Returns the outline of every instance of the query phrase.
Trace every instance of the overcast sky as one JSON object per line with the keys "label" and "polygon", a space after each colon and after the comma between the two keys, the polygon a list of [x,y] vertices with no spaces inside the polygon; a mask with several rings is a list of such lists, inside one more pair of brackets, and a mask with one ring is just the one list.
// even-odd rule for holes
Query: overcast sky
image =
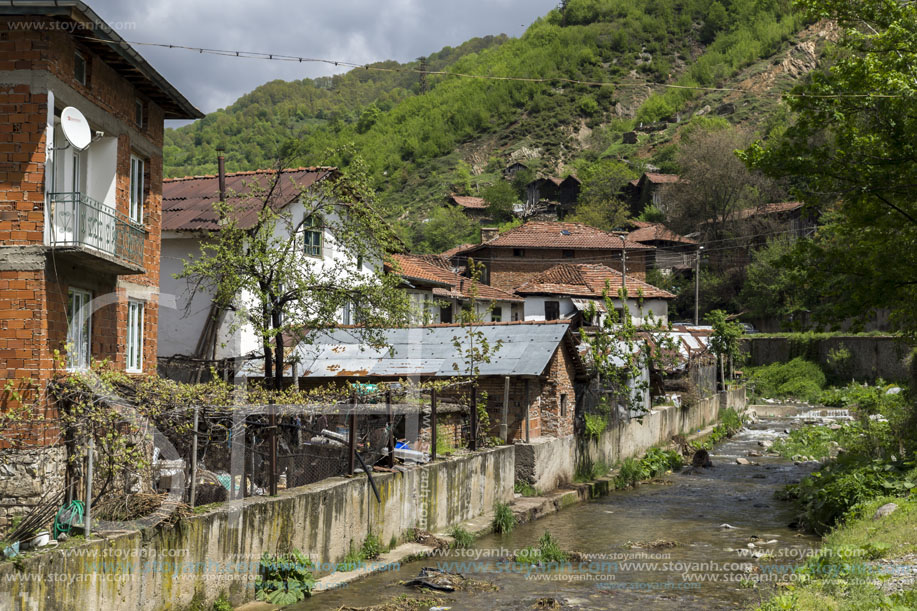
{"label": "overcast sky", "polygon": [[[388,59],[406,61],[437,51],[445,46],[455,46],[472,37],[504,33],[517,37],[536,19],[558,4],[558,0],[339,0],[320,2],[312,0],[151,0],[144,2],[127,2],[123,0],[90,0],[86,2],[128,41],[159,42],[191,46],[283,54],[365,63]],[[329,65],[241,59],[141,46],[135,48],[195,105],[206,113],[226,106],[245,93],[272,79],[294,80],[332,74],[341,70]]]}

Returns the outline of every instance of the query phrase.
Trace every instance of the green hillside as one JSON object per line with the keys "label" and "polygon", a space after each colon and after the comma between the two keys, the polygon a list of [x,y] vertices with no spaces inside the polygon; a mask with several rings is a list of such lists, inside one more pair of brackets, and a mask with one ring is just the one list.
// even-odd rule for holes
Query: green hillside
{"label": "green hillside", "polygon": [[[353,150],[365,159],[378,193],[379,208],[398,225],[408,243],[431,249],[468,237],[469,227],[442,228],[455,220],[441,218],[442,197],[450,191],[478,193],[499,180],[500,170],[512,159],[522,158],[539,172],[600,176],[593,168],[605,160],[626,160],[635,174],[646,161],[672,171],[680,132],[698,120],[688,120],[697,112],[720,112],[730,121],[769,130],[780,92],[804,71],[812,58],[800,57],[799,46],[815,35],[785,0],[568,0],[565,11],[555,10],[537,21],[518,39],[476,39],[438,59],[447,72],[471,75],[538,77],[550,82],[526,82],[431,76],[426,94],[420,95],[417,74],[390,74],[356,70],[338,78],[334,90],[323,89],[326,82],[268,83],[229,108],[167,135],[166,162],[168,175],[212,171],[216,144],[226,143],[230,170],[269,166],[279,143],[296,137],[301,163],[332,163],[347,168]],[[668,121],[659,132],[641,133],[637,144],[623,144],[620,137],[642,122]],[[740,88],[744,92],[702,91],[693,88]],[[445,239],[428,239],[433,228],[449,233]],[[602,86],[568,83],[561,79],[608,83]],[[315,108],[306,101],[315,94]]]}
{"label": "green hillside", "polygon": [[[210,113],[204,118],[182,128],[166,130],[164,150],[166,177],[212,173],[216,171],[216,148],[224,146],[228,171],[241,171],[270,167],[275,160],[279,146],[289,139],[302,136],[305,132],[338,122],[357,124],[363,110],[373,104],[378,113],[387,111],[408,97],[420,93],[419,74],[404,71],[419,69],[420,61],[402,64],[391,60],[369,65],[389,71],[357,69],[341,75],[296,81],[273,80],[243,96],[227,108]],[[437,71],[443,70],[466,55],[500,45],[508,39],[505,35],[473,38],[456,48],[447,47],[427,57],[427,69]]]}

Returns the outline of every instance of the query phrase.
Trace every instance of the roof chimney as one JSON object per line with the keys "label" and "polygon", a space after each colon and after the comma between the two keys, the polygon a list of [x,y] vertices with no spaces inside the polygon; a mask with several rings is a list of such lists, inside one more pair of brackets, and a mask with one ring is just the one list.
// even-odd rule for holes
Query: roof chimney
{"label": "roof chimney", "polygon": [[218,153],[218,173],[219,195],[219,200],[225,203],[226,197],[225,162],[223,153],[224,149],[220,147],[216,149]]}
{"label": "roof chimney", "polygon": [[481,227],[481,244],[495,238],[499,235],[499,229],[494,227]]}

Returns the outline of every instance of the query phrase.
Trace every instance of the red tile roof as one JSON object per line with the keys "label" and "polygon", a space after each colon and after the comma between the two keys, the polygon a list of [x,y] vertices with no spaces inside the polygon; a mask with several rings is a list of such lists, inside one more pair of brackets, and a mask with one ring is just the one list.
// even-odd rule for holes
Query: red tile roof
{"label": "red tile roof", "polygon": [[488,247],[502,248],[519,247],[562,249],[617,250],[645,250],[654,248],[627,240],[618,235],[578,223],[550,222],[535,221],[527,223],[501,234],[495,238],[460,252],[468,252]]}
{"label": "red tile roof", "polygon": [[[561,264],[551,268],[537,276],[532,280],[515,290],[519,295],[534,294],[544,294],[589,297],[602,297],[607,283],[610,295],[615,295],[621,286],[622,273],[602,264]],[[635,298],[640,294],[645,298],[674,299],[675,295],[635,278],[627,276],[625,286],[629,296]]]}
{"label": "red tile roof", "polygon": [[444,258],[449,259],[461,252],[469,249],[477,245],[470,243],[465,243],[447,250],[443,252],[438,255]]}
{"label": "red tile roof", "polygon": [[669,184],[678,182],[681,178],[677,175],[672,174],[654,173],[647,172],[644,175],[648,181],[657,184]]}
{"label": "red tile roof", "polygon": [[469,209],[486,209],[488,206],[487,202],[483,198],[470,196],[462,196],[454,194],[451,194],[449,199],[462,207]]}
{"label": "red tile roof", "polygon": [[[163,212],[162,231],[219,230],[217,215],[212,205],[219,200],[219,181],[217,175],[163,179]],[[227,201],[236,213],[238,222],[244,227],[254,223],[263,201],[263,196],[253,196],[253,190],[268,189],[277,174],[277,170],[258,170],[226,174]],[[337,169],[330,167],[306,167],[284,170],[272,197],[271,206],[279,209],[298,199],[303,189],[311,186],[317,182],[337,173]]]}
{"label": "red tile roof", "polygon": [[[471,299],[472,280],[452,271],[448,263],[443,257],[435,255],[414,255],[394,254],[391,261],[397,265],[397,269],[392,265],[386,265],[388,270],[399,274],[406,279],[440,285],[438,291],[434,287],[434,292],[439,296],[461,299]],[[477,299],[484,301],[522,301],[522,299],[512,294],[482,283],[476,283]]]}
{"label": "red tile roof", "polygon": [[631,232],[627,235],[627,239],[636,242],[644,243],[646,242],[661,241],[674,242],[686,244],[696,244],[698,242],[675,233],[660,223],[650,223]]}

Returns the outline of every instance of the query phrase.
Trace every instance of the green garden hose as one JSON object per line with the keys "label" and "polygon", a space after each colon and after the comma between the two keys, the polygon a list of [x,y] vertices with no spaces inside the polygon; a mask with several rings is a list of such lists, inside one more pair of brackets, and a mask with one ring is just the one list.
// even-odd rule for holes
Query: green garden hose
{"label": "green garden hose", "polygon": [[80,524],[83,522],[84,506],[82,502],[78,500],[73,500],[70,504],[62,507],[58,512],[55,518],[53,528],[54,538],[56,539],[60,533],[64,533],[69,534],[74,524]]}

